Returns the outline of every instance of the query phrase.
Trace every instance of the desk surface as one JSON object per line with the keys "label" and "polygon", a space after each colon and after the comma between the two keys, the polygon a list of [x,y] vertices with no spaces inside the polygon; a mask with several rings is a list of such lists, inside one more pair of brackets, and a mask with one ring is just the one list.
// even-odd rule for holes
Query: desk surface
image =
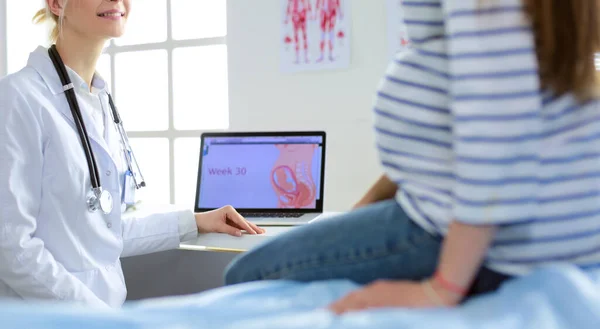
{"label": "desk surface", "polygon": [[243,234],[242,237],[235,237],[230,235],[214,233],[203,234],[199,234],[197,238],[193,240],[181,243],[179,249],[187,250],[206,251],[229,252],[244,252],[259,244],[294,228],[295,227],[264,227],[267,232],[260,235]]}
{"label": "desk surface", "polygon": [[[241,237],[236,237],[224,234],[213,233],[203,234],[199,234],[197,238],[193,240],[181,243],[179,249],[188,250],[226,252],[244,252],[280,234],[284,233],[297,227],[297,226],[269,226],[264,227],[267,232],[260,235],[255,235],[245,234]],[[317,220],[326,220],[340,213],[339,212],[326,212]]]}
{"label": "desk surface", "polygon": [[[264,234],[258,235],[245,234],[241,237],[236,237],[225,234],[213,233],[203,234],[199,234],[197,238],[187,241],[181,243],[179,249],[186,250],[205,251],[228,252],[244,252],[274,237],[297,227],[298,226],[268,226],[264,228],[268,231]],[[155,213],[166,212],[183,209],[183,208],[171,205],[163,205],[159,206],[151,205],[140,205],[137,210],[125,213],[123,217],[128,217],[143,216]],[[325,220],[341,213],[339,212],[326,212],[317,220]]]}

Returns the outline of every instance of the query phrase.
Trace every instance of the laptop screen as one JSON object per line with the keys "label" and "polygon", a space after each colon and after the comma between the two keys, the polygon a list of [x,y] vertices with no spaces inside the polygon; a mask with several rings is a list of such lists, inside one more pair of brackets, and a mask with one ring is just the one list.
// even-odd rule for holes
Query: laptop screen
{"label": "laptop screen", "polygon": [[280,136],[258,136],[203,136],[196,209],[214,209],[230,204],[239,210],[303,209],[322,210],[322,189],[324,169],[324,135]]}

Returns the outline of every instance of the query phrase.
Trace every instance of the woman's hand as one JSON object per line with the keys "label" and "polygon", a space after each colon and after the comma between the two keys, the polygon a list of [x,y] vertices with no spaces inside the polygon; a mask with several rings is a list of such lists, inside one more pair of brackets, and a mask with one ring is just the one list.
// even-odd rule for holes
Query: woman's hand
{"label": "woman's hand", "polygon": [[394,198],[396,192],[398,188],[397,184],[392,181],[384,173],[375,183],[366,193],[351,209],[357,209],[377,202],[389,199]]}
{"label": "woman's hand", "polygon": [[235,236],[240,237],[243,229],[250,234],[261,234],[266,232],[264,229],[260,228],[254,224],[247,221],[231,206],[226,206],[219,209],[195,214],[196,222],[200,233],[226,233]]}
{"label": "woman's hand", "polygon": [[375,308],[397,307],[412,308],[422,308],[448,306],[448,307],[456,305],[460,302],[460,298],[448,293],[441,289],[432,281],[425,282],[395,281],[378,281],[349,294],[329,306],[328,309],[337,314],[341,314],[349,312]]}

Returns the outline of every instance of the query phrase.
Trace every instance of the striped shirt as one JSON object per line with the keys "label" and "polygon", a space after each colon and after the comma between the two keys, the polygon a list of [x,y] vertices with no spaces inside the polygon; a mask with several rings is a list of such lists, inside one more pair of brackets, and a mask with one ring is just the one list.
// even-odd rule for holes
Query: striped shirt
{"label": "striped shirt", "polygon": [[473,225],[497,225],[499,230],[486,258],[486,266],[502,273],[522,275],[542,265],[558,262],[568,262],[585,268],[600,265],[600,109],[598,100],[579,105],[571,94],[558,97],[540,87],[533,32],[520,0],[404,0],[404,18],[413,47],[398,54],[390,65],[379,87],[375,107],[376,142],[386,174],[399,185],[397,200],[412,219],[426,230],[445,235],[451,220]]}

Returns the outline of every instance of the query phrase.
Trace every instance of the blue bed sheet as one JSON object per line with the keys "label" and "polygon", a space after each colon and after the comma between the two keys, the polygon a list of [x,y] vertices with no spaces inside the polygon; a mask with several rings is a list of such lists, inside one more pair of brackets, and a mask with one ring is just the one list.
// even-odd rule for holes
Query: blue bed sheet
{"label": "blue bed sheet", "polygon": [[463,329],[471,328],[486,329],[530,329],[534,328],[553,329],[575,329],[600,328],[600,269],[584,271],[568,266],[555,266],[540,270],[532,274],[505,284],[498,292],[473,299],[462,306],[452,309],[409,310],[405,309],[381,309],[348,314],[338,317],[323,309],[326,305],[358,287],[348,281],[333,281],[304,284],[284,281],[252,283],[218,289],[200,294],[182,297],[174,297],[127,303],[121,310],[112,311],[93,310],[67,305],[0,303],[0,328],[39,329],[59,328],[64,329],[79,328],[148,329],[225,328],[248,329],[294,329],[299,328],[322,329],[376,328]]}

